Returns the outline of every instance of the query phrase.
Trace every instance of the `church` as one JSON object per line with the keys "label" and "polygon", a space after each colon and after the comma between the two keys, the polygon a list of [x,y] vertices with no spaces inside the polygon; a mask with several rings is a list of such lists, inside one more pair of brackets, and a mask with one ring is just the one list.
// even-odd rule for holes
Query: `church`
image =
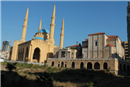
{"label": "church", "polygon": [[21,40],[20,41],[16,40],[15,40],[12,49],[11,47],[10,57],[11,57],[10,59],[14,61],[23,61],[34,62],[45,63],[47,59],[48,58],[52,58],[53,56],[54,48],[58,47],[59,48],[63,48],[63,44],[64,32],[64,17],[63,19],[60,37],[60,47],[56,46],[55,44],[54,37],[55,21],[55,10],[56,6],[54,5],[52,16],[51,18],[50,31],[46,29],[41,29],[42,21],[41,19],[40,22],[38,32],[36,32],[36,33],[32,39],[33,40],[27,41],[25,41],[27,27],[29,26],[27,26],[28,18],[29,8],[27,8],[26,16],[25,16],[23,28]]}

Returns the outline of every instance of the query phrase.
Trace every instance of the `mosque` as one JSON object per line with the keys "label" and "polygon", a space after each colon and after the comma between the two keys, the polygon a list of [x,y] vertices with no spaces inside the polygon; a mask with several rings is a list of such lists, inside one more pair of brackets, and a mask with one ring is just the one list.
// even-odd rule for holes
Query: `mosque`
{"label": "mosque", "polygon": [[[27,26],[28,18],[29,8],[27,8],[26,16],[25,16],[23,28],[21,40],[19,41],[15,40],[12,48],[11,51],[11,56],[10,54],[11,60],[16,61],[16,60],[19,61],[25,61],[34,62],[45,63],[47,59],[48,58],[52,58],[53,56],[54,48],[59,47],[55,45],[54,36],[55,20],[56,16],[55,18],[55,10],[56,6],[54,5],[53,13],[51,18],[50,31],[46,29],[41,29],[42,21],[41,19],[40,22],[38,31],[30,41],[25,41],[27,27],[29,26]],[[63,48],[63,44],[64,32],[64,17],[63,19],[60,37],[60,47],[58,48]]]}
{"label": "mosque", "polygon": [[25,16],[23,28],[22,36],[20,41],[15,40],[13,46],[11,49],[10,59],[14,61],[25,61],[32,62],[47,63],[48,66],[60,67],[73,68],[77,69],[84,68],[88,69],[101,70],[108,69],[112,72],[116,74],[121,74],[127,71],[130,71],[130,63],[129,61],[125,61],[125,52],[123,46],[122,48],[122,43],[121,39],[117,36],[113,35],[107,35],[106,33],[102,32],[95,33],[91,34],[88,35],[88,38],[83,41],[81,47],[81,44],[77,45],[69,46],[65,48],[63,48],[64,30],[64,18],[63,18],[61,31],[60,38],[60,45],[59,47],[55,45],[54,37],[55,19],[55,4],[54,6],[53,13],[51,18],[50,31],[46,29],[41,29],[42,20],[40,20],[39,28],[38,31],[31,40],[26,42],[25,40],[27,25],[28,20],[28,16],[29,8],[27,8],[26,16]]}

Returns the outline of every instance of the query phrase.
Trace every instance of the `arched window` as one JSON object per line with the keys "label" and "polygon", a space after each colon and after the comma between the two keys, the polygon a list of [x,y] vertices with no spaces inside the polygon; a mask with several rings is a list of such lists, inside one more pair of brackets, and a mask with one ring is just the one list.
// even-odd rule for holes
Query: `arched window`
{"label": "arched window", "polygon": [[100,65],[97,61],[94,65],[94,69],[100,69]]}
{"label": "arched window", "polygon": [[61,65],[62,68],[64,66],[64,62],[62,62]]}
{"label": "arched window", "polygon": [[84,64],[85,63],[81,62],[80,67],[80,69],[83,69],[84,68]]}
{"label": "arched window", "polygon": [[107,63],[105,62],[103,66],[105,70],[106,68],[107,70]]}
{"label": "arched window", "polygon": [[92,63],[88,62],[87,67],[87,69],[92,69]]}
{"label": "arched window", "polygon": [[54,62],[53,61],[51,66],[54,66]]}
{"label": "arched window", "polygon": [[76,63],[72,62],[72,68],[75,68],[75,64]]}
{"label": "arched window", "polygon": [[58,64],[58,67],[60,67],[60,64]]}
{"label": "arched window", "polygon": [[65,67],[67,67],[67,64],[65,64]]}

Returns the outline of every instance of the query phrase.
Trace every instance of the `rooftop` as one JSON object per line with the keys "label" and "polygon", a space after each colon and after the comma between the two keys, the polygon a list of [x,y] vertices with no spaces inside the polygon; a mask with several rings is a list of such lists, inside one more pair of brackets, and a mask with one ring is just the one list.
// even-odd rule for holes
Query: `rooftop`
{"label": "rooftop", "polygon": [[89,35],[93,35],[102,34],[106,34],[103,32],[96,32],[98,33],[89,34]]}

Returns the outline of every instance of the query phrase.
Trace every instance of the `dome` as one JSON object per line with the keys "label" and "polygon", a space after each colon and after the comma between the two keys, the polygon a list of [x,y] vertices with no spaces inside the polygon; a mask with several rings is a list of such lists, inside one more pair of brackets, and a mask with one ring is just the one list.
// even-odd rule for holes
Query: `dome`
{"label": "dome", "polygon": [[45,29],[41,29],[41,30],[37,32],[49,33],[50,33],[49,30]]}
{"label": "dome", "polygon": [[37,39],[44,40],[42,37],[36,37],[33,39]]}

